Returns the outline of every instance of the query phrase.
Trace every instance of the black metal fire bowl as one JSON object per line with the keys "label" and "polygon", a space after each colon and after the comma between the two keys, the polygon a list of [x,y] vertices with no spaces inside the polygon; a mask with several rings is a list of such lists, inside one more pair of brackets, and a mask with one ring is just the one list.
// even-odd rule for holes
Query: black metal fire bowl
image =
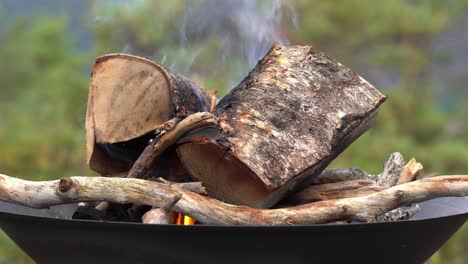
{"label": "black metal fire bowl", "polygon": [[73,206],[60,206],[46,210],[36,210],[0,202],[0,227],[30,256],[38,263],[194,263],[213,263],[266,263],[270,264],[281,263],[293,264],[298,263],[423,263],[445,243],[468,219],[468,198],[442,198],[421,203],[421,211],[410,220],[386,223],[335,225],[259,226],[212,226],[202,225],[186,226],[164,225],[147,225],[130,223],[100,222],[68,219],[73,211]]}

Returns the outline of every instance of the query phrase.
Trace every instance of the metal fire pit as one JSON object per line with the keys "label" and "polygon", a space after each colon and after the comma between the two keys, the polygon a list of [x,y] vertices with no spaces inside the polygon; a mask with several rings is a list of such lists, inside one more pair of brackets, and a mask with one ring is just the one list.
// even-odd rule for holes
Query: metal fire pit
{"label": "metal fire pit", "polygon": [[60,206],[47,210],[36,210],[0,202],[0,227],[30,256],[39,263],[217,263],[272,263],[423,263],[445,243],[468,219],[468,198],[442,198],[421,203],[421,211],[410,220],[387,223],[329,225],[265,226],[212,226],[202,225],[186,226],[164,225],[147,225],[131,223],[101,222],[68,219],[73,211],[73,206]]}

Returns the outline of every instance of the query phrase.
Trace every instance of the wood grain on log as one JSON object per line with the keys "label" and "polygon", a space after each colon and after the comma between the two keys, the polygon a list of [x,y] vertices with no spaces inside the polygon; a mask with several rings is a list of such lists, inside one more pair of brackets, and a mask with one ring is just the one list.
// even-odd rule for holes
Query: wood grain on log
{"label": "wood grain on log", "polygon": [[203,181],[210,195],[231,203],[263,208],[270,207],[304,181],[309,181],[315,177],[340,153],[358,137],[368,129],[379,107],[384,101],[386,97],[362,78],[344,66],[309,46],[293,46],[287,47],[275,45],[242,82],[220,101],[213,112],[220,118],[219,129],[206,129],[193,134],[193,136],[206,136],[211,140],[204,143],[184,144],[177,149],[185,166],[194,178]]}
{"label": "wood grain on log", "polygon": [[164,206],[169,198],[182,193],[181,199],[173,206],[175,211],[188,215],[201,223],[210,224],[220,224],[243,225],[247,224],[270,225],[313,224],[352,219],[363,221],[369,221],[380,215],[403,205],[446,196],[468,196],[468,175],[439,176],[394,186],[380,192],[365,196],[317,202],[288,208],[274,209],[259,209],[242,206],[229,205],[215,199],[203,196],[165,184],[138,179],[98,177],[70,177],[59,180],[38,182],[27,181],[0,174],[0,200],[16,203],[35,208],[43,208],[66,203],[73,203],[85,201],[107,201],[115,203],[129,203],[144,204],[156,207]]}
{"label": "wood grain on log", "polygon": [[87,155],[89,167],[103,175],[107,175],[129,170],[131,166],[146,145],[149,138],[145,137],[140,141],[135,142],[135,140],[146,135],[175,115],[183,113],[188,114],[201,111],[209,111],[212,97],[209,93],[184,77],[170,72],[160,65],[144,58],[125,54],[110,54],[98,58],[92,71],[86,119],[87,141]]}

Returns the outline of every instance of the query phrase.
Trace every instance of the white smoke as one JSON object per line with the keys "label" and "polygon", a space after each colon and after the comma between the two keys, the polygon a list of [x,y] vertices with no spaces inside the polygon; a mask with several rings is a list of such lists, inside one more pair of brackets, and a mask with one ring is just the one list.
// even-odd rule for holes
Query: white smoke
{"label": "white smoke", "polygon": [[188,75],[193,71],[198,71],[191,66],[199,59],[199,51],[192,49],[192,43],[199,43],[205,39],[216,37],[223,49],[216,51],[218,59],[215,63],[219,65],[232,62],[233,59],[240,60],[242,66],[232,73],[229,83],[238,83],[243,76],[262,58],[275,43],[282,44],[289,44],[287,37],[280,31],[283,24],[297,26],[297,16],[293,6],[289,1],[281,0],[266,1],[262,0],[204,0],[202,1],[186,1],[186,10],[181,20],[179,30],[179,53],[187,56],[185,61],[172,62],[168,64],[172,70]]}
{"label": "white smoke", "polygon": [[[149,53],[147,49],[141,54],[137,47],[121,36],[127,36],[116,28],[114,34],[122,46],[121,52],[134,53],[132,54],[147,56],[174,71],[190,77],[194,74],[205,80],[222,75],[225,79],[222,89],[231,88],[241,80],[248,72],[268,51],[276,43],[283,44],[290,44],[285,34],[287,27],[297,27],[297,17],[294,6],[287,0],[182,0],[182,14],[178,13],[170,16],[170,25],[177,25],[173,28],[167,28],[168,42],[154,44],[154,50]],[[141,7],[146,1],[107,0],[103,10],[108,10],[110,6],[119,6],[123,8]],[[155,17],[154,21],[163,16],[160,12],[171,12],[167,11],[151,10],[151,14]],[[105,14],[99,14],[96,22],[107,21]],[[154,25],[143,25],[147,27],[159,27],[156,21]],[[110,20],[118,21],[118,17],[114,17]],[[160,5],[164,5],[166,1],[161,1]]]}

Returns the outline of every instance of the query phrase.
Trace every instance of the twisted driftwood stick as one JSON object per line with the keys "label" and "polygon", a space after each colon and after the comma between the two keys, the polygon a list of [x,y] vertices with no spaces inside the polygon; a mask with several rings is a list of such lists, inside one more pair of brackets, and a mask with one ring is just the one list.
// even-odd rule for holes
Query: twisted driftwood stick
{"label": "twisted driftwood stick", "polygon": [[287,201],[296,204],[303,204],[313,202],[336,199],[355,197],[368,195],[374,193],[384,190],[387,187],[377,186],[373,180],[365,179],[361,179],[359,180],[352,180],[340,182],[331,183],[316,185],[312,185],[299,192],[296,193],[287,199]]}
{"label": "twisted driftwood stick", "polygon": [[198,128],[216,124],[218,121],[217,117],[210,113],[206,112],[200,112],[188,116],[184,119],[180,121],[178,120],[172,119],[163,124],[163,128],[167,131],[145,148],[143,152],[134,164],[127,177],[130,178],[143,178],[151,167],[154,161],[158,158],[181,137],[188,132]]}
{"label": "twisted driftwood stick", "polygon": [[[210,125],[216,124],[217,119],[213,114],[206,112],[200,112],[188,116],[183,119],[181,117],[177,116],[169,120],[156,129],[156,138],[145,148],[140,156],[136,161],[126,177],[131,178],[144,178],[155,160],[156,160],[170,147],[181,137],[186,133],[197,128]],[[105,211],[109,206],[109,202],[101,202],[95,207],[99,210]],[[212,93],[212,100],[215,100],[216,95]]]}
{"label": "twisted driftwood stick", "polygon": [[144,214],[142,218],[142,222],[146,224],[168,224],[172,223],[171,221],[171,217],[172,213],[171,210],[174,206],[180,199],[182,195],[181,193],[178,193],[166,201],[166,204],[161,207],[157,208],[157,207],[153,208]]}
{"label": "twisted driftwood stick", "polygon": [[[288,201],[294,204],[301,204],[318,201],[345,198],[358,197],[373,194],[398,184],[407,183],[413,181],[417,175],[423,168],[422,164],[418,162],[413,158],[405,165],[405,161],[401,153],[397,152],[391,154],[384,166],[383,172],[377,175],[369,174],[359,169],[354,168],[337,170],[325,170],[315,181],[316,183],[325,182],[325,184],[312,185],[297,193],[291,196]],[[419,211],[419,206],[406,207],[398,208],[377,217],[374,221],[386,221],[407,219]]]}
{"label": "twisted driftwood stick", "polygon": [[424,166],[413,158],[405,165],[404,157],[398,152],[391,154],[384,166],[383,172],[377,175],[369,174],[359,169],[355,168],[331,170],[325,170],[322,174],[318,176],[313,185],[308,186],[301,191],[294,194],[286,200],[297,204],[301,204],[318,201],[335,199],[348,198],[368,195],[380,191],[398,184],[407,183],[413,181]]}
{"label": "twisted driftwood stick", "polygon": [[157,207],[166,207],[169,201],[180,194],[183,194],[173,208],[175,211],[188,215],[205,224],[225,224],[242,225],[249,224],[266,225],[315,224],[350,219],[362,221],[372,220],[377,216],[406,204],[447,196],[468,196],[468,175],[442,176],[420,180],[395,186],[374,194],[358,197],[324,201],[287,208],[275,209],[256,209],[243,206],[229,205],[214,199],[193,193],[171,185],[147,181],[139,179],[95,177],[70,177],[59,180],[36,182],[23,180],[0,174],[0,199],[36,208],[43,208],[60,204],[87,201],[107,201],[117,203],[132,203],[145,204]]}

